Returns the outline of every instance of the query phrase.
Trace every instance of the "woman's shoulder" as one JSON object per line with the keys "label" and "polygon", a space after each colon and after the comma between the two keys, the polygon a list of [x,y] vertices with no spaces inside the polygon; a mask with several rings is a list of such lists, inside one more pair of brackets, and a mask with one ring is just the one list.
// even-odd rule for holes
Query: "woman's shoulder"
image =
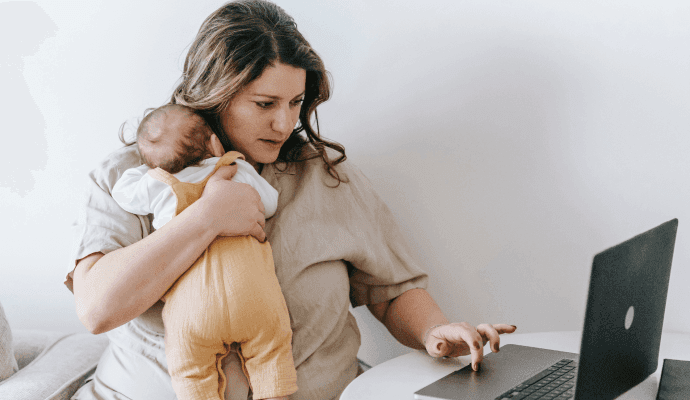
{"label": "woman's shoulder", "polygon": [[[292,166],[288,166],[288,173],[291,169],[301,177],[301,184],[305,185],[313,189],[318,188],[333,196],[341,196],[345,193],[350,193],[360,195],[374,190],[369,180],[355,163],[346,158],[338,163],[333,163],[331,172],[326,166],[326,162],[321,157],[317,157]],[[327,157],[332,162],[338,159],[343,154],[334,150],[327,149]]]}
{"label": "woman's shoulder", "polygon": [[[362,172],[342,153],[330,148],[326,148],[326,157],[332,164],[332,168],[336,170],[339,174],[341,173],[345,174],[357,172],[358,173]],[[322,172],[327,176],[329,175],[325,160],[320,156],[311,158],[303,162],[305,170]],[[336,161],[342,158],[342,161]]]}
{"label": "woman's shoulder", "polygon": [[110,191],[118,180],[124,173],[127,169],[140,167],[143,163],[140,155],[137,146],[131,145],[122,147],[110,153],[93,169],[89,175],[99,186]]}
{"label": "woman's shoulder", "polygon": [[121,170],[123,171],[130,168],[141,166],[143,162],[139,153],[137,146],[133,145],[128,146],[124,146],[110,153],[99,162],[93,170],[93,171],[104,172],[108,172],[112,170]]}

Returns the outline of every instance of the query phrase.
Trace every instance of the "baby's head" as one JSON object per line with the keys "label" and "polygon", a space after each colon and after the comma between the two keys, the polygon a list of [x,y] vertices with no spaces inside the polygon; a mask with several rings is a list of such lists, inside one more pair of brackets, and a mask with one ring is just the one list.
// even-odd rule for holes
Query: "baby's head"
{"label": "baby's head", "polygon": [[218,154],[217,144],[212,147],[212,142],[218,141],[210,127],[203,118],[192,108],[176,104],[168,104],[153,110],[144,117],[137,130],[137,142],[139,151],[147,166],[151,168],[159,167],[170,173],[176,173],[187,167]]}

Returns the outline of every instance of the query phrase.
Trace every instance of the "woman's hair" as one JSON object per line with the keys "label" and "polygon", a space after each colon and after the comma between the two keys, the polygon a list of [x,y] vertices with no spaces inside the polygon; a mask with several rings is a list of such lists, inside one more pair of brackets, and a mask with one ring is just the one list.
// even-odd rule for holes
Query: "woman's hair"
{"label": "woman's hair", "polygon": [[[182,171],[186,167],[198,164],[202,160],[211,156],[208,147],[209,139],[213,133],[204,118],[197,114],[195,110],[189,107],[173,104],[169,104],[155,109],[148,109],[138,128],[136,141],[141,156],[147,166],[151,168],[159,167],[172,174]],[[171,132],[170,123],[174,117],[185,122],[182,126],[176,125],[176,132]],[[176,136],[173,140],[169,140],[172,135]]]}
{"label": "woman's hair", "polygon": [[[181,80],[172,96],[171,103],[185,105],[198,111],[215,131],[226,150],[231,150],[231,144],[220,123],[220,117],[236,94],[260,76],[267,67],[281,63],[306,70],[306,83],[304,101],[300,111],[298,126],[283,145],[277,161],[289,162],[302,161],[320,157],[324,162],[324,169],[339,182],[345,182],[333,167],[346,159],[344,147],[319,135],[316,107],[330,98],[330,88],[327,72],[321,59],[298,30],[295,22],[282,8],[266,0],[238,0],[226,4],[209,16],[202,25],[187,55]],[[327,147],[341,153],[335,160],[328,159]],[[316,130],[312,127],[311,120],[312,114],[316,123]]]}

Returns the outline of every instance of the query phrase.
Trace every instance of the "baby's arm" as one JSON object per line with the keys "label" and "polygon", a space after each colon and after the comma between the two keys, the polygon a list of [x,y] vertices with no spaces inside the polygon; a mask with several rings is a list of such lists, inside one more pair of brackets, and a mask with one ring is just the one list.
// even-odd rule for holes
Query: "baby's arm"
{"label": "baby's arm", "polygon": [[112,196],[121,208],[130,213],[140,215],[147,215],[152,213],[152,208],[150,203],[148,190],[145,179],[148,168],[145,164],[139,167],[127,169],[113,187],[112,192]]}
{"label": "baby's arm", "polygon": [[157,230],[171,220],[175,214],[177,202],[170,186],[152,177],[147,173],[149,168],[144,165],[139,167],[126,170],[119,180],[115,184],[112,191],[112,196],[121,208],[130,213],[140,215],[154,214],[153,225]]}

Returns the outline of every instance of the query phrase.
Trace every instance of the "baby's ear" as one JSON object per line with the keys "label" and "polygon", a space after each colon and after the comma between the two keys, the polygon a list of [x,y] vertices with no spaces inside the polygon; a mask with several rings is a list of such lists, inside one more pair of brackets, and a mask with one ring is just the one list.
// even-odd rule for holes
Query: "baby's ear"
{"label": "baby's ear", "polygon": [[209,139],[208,144],[208,149],[213,156],[216,157],[222,157],[225,153],[224,149],[218,137],[214,134],[212,134]]}

